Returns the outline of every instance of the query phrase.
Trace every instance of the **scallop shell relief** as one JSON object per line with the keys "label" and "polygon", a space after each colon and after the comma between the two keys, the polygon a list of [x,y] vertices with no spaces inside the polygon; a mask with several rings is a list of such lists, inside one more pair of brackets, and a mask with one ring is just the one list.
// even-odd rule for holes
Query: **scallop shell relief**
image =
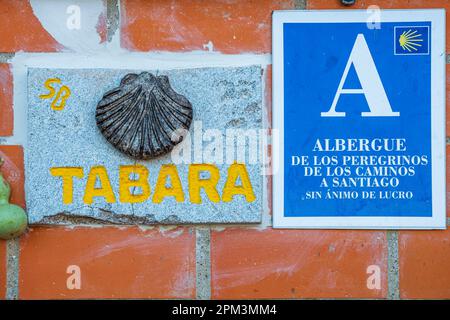
{"label": "scallop shell relief", "polygon": [[191,103],[183,96],[175,92],[171,87],[167,76],[155,76],[147,71],[140,74],[127,74],[121,81],[120,86],[104,94],[96,109],[96,122],[104,137],[117,149],[133,158],[142,160],[154,158],[167,153],[171,151],[175,145],[181,142],[192,121],[193,111]]}

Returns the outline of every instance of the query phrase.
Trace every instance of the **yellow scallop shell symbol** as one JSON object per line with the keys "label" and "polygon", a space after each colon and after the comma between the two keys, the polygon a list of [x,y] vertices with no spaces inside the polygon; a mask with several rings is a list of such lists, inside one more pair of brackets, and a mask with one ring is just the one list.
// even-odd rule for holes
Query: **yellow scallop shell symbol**
{"label": "yellow scallop shell symbol", "polygon": [[400,36],[398,41],[403,50],[407,50],[409,52],[417,51],[419,47],[423,46],[419,43],[423,41],[422,36],[422,34],[420,34],[415,30],[409,29],[408,31],[404,31]]}

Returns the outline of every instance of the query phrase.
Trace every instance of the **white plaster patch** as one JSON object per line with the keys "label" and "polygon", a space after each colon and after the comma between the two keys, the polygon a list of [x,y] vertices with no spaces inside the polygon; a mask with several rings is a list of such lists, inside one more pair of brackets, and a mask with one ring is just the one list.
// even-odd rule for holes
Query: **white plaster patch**
{"label": "white plaster patch", "polygon": [[[70,50],[87,53],[101,49],[104,45],[100,44],[101,40],[100,36],[97,31],[97,25],[101,14],[107,14],[102,0],[31,0],[30,2],[34,13],[46,30],[61,44]],[[79,17],[79,26],[78,23],[78,15]]]}

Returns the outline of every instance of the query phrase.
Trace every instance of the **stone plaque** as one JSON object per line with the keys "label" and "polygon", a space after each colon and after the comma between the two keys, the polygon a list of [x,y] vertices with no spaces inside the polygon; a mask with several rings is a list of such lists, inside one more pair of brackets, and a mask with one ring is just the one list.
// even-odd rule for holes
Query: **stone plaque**
{"label": "stone plaque", "polygon": [[[26,199],[30,223],[65,223],[79,219],[97,220],[101,222],[130,224],[221,223],[259,223],[263,209],[262,140],[263,132],[262,69],[256,65],[247,67],[186,69],[166,71],[143,70],[81,69],[47,69],[33,68],[28,71],[27,145],[25,149],[26,174]],[[192,123],[182,142],[167,154],[148,160],[134,159],[116,149],[101,133],[96,122],[96,108],[105,93],[119,86],[125,75],[132,73],[139,74],[144,71],[167,76],[174,91],[188,99],[192,105],[193,113]]]}

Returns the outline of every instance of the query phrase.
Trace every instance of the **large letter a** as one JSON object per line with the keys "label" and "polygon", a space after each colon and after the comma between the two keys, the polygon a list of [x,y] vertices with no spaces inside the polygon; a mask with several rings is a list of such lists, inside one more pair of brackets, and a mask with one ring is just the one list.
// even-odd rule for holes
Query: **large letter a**
{"label": "large letter a", "polygon": [[[377,117],[399,116],[400,112],[393,112],[388,99],[379,75],[368,46],[363,34],[358,34],[346,66],[330,109],[326,112],[321,112],[321,117],[345,117],[346,112],[336,112],[336,106],[341,94],[364,94],[371,112],[361,112],[363,117]],[[344,89],[343,87],[349,71],[352,64],[353,64],[357,75],[361,85],[361,89]]]}

